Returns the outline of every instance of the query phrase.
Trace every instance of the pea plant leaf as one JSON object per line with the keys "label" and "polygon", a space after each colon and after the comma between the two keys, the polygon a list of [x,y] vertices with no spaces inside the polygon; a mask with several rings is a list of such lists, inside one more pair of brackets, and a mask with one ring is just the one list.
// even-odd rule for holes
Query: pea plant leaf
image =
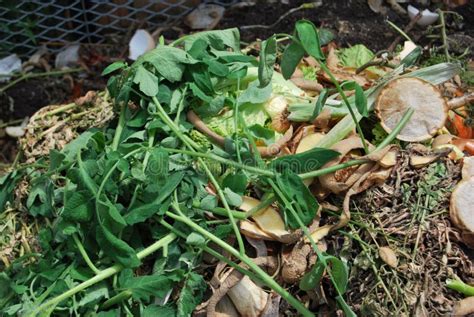
{"label": "pea plant leaf", "polygon": [[283,156],[273,160],[270,164],[270,168],[279,172],[287,170],[300,174],[316,170],[331,160],[339,156],[339,153],[333,150],[322,148],[315,148],[301,153]]}
{"label": "pea plant leaf", "polygon": [[187,275],[184,286],[181,290],[179,297],[177,301],[177,317],[183,317],[190,316],[198,304],[202,301],[204,293],[206,289],[206,283],[203,277],[197,273],[191,272]]}
{"label": "pea plant leaf", "polygon": [[313,220],[316,214],[319,204],[309,190],[304,184],[299,176],[290,170],[286,169],[275,178],[280,191],[286,196],[286,201],[292,205],[288,206],[286,202],[282,198],[277,195],[281,208],[284,212],[286,221],[289,228],[294,229],[301,228],[297,220],[293,215],[289,208],[293,208],[304,225],[309,225]]}
{"label": "pea plant leaf", "polygon": [[158,92],[158,78],[152,73],[142,66],[138,66],[134,79],[134,83],[140,84],[139,85],[140,91],[141,91],[146,95],[152,97],[156,96]]}
{"label": "pea plant leaf", "polygon": [[305,54],[305,50],[299,43],[295,42],[291,42],[284,51],[280,65],[282,74],[285,79],[290,79],[298,65]]}
{"label": "pea plant leaf", "polygon": [[320,93],[316,101],[315,107],[313,113],[310,118],[309,121],[309,122],[313,122],[316,118],[321,112],[327,99],[329,95],[329,90],[326,88],[324,88]]}
{"label": "pea plant leaf", "polygon": [[316,28],[313,23],[307,20],[301,20],[296,23],[295,27],[297,36],[306,52],[311,56],[318,60],[324,60],[325,57],[321,49],[320,41],[318,32]]}
{"label": "pea plant leaf", "polygon": [[120,69],[127,67],[127,63],[123,61],[116,61],[108,66],[102,71],[102,75],[104,76],[109,74]]}
{"label": "pea plant leaf", "polygon": [[260,84],[260,87],[264,87],[268,85],[271,81],[273,74],[273,68],[276,61],[277,45],[276,38],[275,34],[269,38],[261,43],[260,57],[258,69],[258,76]]}
{"label": "pea plant leaf", "polygon": [[105,226],[101,225],[97,227],[96,234],[97,242],[106,255],[125,267],[136,267],[140,265],[140,261],[137,256],[135,250],[129,246],[126,242],[120,239],[116,236],[108,229]]}
{"label": "pea plant leaf", "polygon": [[133,277],[126,279],[121,287],[126,289],[132,292],[132,297],[136,299],[148,300],[150,296],[154,296],[159,298],[163,298],[172,288],[173,284],[173,280],[166,276],[162,275],[148,275],[144,276]]}
{"label": "pea plant leaf", "polygon": [[[331,275],[341,294],[344,294],[347,288],[348,280],[348,269],[346,265],[340,259],[333,256],[328,255],[324,255],[331,272]],[[318,261],[312,268],[309,272],[304,275],[299,284],[300,289],[305,291],[309,291],[314,289],[320,284],[324,271],[324,266],[321,261]]]}

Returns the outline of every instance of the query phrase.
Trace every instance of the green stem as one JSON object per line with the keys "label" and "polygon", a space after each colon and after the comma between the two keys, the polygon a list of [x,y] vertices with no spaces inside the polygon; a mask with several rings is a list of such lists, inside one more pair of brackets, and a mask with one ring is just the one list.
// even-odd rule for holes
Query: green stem
{"label": "green stem", "polygon": [[75,243],[84,260],[89,267],[95,274],[99,274],[101,272],[100,271],[93,263],[89,257],[81,242],[78,237],[76,233],[75,232],[72,236]]}
{"label": "green stem", "polygon": [[[47,309],[58,304],[64,300],[86,289],[91,286],[104,280],[118,273],[124,269],[123,265],[116,264],[106,269],[102,270],[97,274],[93,277],[74,287],[54,298],[37,307],[26,316],[32,317],[36,317],[38,314]],[[140,260],[155,252],[164,246],[169,244],[176,238],[176,234],[170,233],[143,250],[137,253],[137,256]]]}
{"label": "green stem", "polygon": [[[220,261],[224,262],[235,268],[242,273],[248,276],[252,279],[256,281],[260,281],[258,277],[252,272],[243,268],[243,267],[239,265],[220,253],[214,250],[206,245],[202,246],[199,247],[205,252],[213,256]],[[172,226],[162,219],[158,221],[162,224],[162,225],[175,234],[185,240],[187,237],[187,235]]]}
{"label": "green stem", "polygon": [[[370,160],[366,159],[357,159],[355,160],[347,161],[347,162],[331,166],[327,168],[305,173],[298,175],[303,179],[317,177],[343,169],[351,166],[358,165],[370,162]],[[411,108],[407,110],[398,124],[376,148],[374,152],[378,151],[384,148],[390,144],[405,126],[408,122],[415,110]]]}
{"label": "green stem", "polygon": [[368,154],[369,152],[367,144],[362,130],[360,126],[359,121],[354,112],[345,94],[336,78],[333,75],[329,69],[325,64],[323,61],[319,61],[320,66],[323,71],[328,75],[335,86],[338,92],[341,96],[356,126],[357,131],[361,139],[365,153]]}
{"label": "green stem", "polygon": [[115,132],[112,144],[112,150],[115,151],[117,150],[119,145],[122,133],[125,123],[125,114],[127,106],[124,102],[120,106],[120,112],[119,119]]}
{"label": "green stem", "polygon": [[178,153],[196,157],[200,157],[205,158],[216,161],[220,163],[240,169],[242,169],[261,175],[272,177],[276,176],[273,172],[260,168],[239,163],[219,156],[211,153],[204,153],[192,151],[177,149],[167,148],[163,148],[165,151],[173,153]]}
{"label": "green stem", "polygon": [[106,301],[102,304],[100,308],[101,310],[105,310],[115,305],[120,303],[125,300],[129,299],[132,295],[132,292],[129,290],[124,290]]}
{"label": "green stem", "polygon": [[[207,165],[202,158],[198,158],[198,161],[204,169],[209,179],[215,188],[219,197],[223,204],[227,212],[227,216],[230,221],[239,246],[239,250],[240,254],[244,254],[245,250],[244,243],[237,225],[227,201],[223,192],[219,184],[215,178]],[[158,110],[158,114],[160,117],[191,151],[196,152],[199,150],[199,146],[193,141],[183,134],[176,125],[169,117],[161,105],[156,97],[151,98]]]}
{"label": "green stem", "polygon": [[55,71],[40,73],[31,73],[23,74],[19,77],[0,88],[0,94],[1,94],[7,90],[20,82],[24,80],[41,77],[52,76],[56,76],[71,73],[78,72],[84,70],[79,68],[80,69],[69,69],[65,70]]}
{"label": "green stem", "polygon": [[[205,211],[222,216],[227,216],[227,211],[223,208],[217,207],[206,210],[207,209],[202,209],[199,204],[193,204],[193,207],[200,211]],[[234,218],[239,219],[246,219],[246,213],[234,210],[231,210],[232,214],[233,214]]]}
{"label": "green stem", "polygon": [[446,286],[451,289],[455,290],[467,296],[474,296],[474,286],[469,285],[458,279],[447,279],[446,282]]}
{"label": "green stem", "polygon": [[298,223],[299,226],[302,230],[307,239],[309,239],[311,245],[314,251],[316,252],[317,258],[321,263],[329,276],[332,283],[338,295],[339,300],[342,305],[349,307],[342,296],[343,294],[339,288],[335,280],[329,267],[328,267],[325,255],[320,251],[309,230],[303,222],[296,211],[294,209],[291,203],[280,189],[275,183],[272,179],[268,179],[268,181],[278,197],[282,200],[285,206],[291,213]]}
{"label": "green stem", "polygon": [[166,212],[166,215],[175,220],[183,223],[187,225],[197,232],[218,245],[224,250],[240,260],[250,268],[264,284],[271,288],[290,304],[303,316],[314,316],[303,304],[282,287],[257,265],[245,254],[241,254],[231,246],[195,223],[190,219],[184,216],[179,216],[170,212]]}

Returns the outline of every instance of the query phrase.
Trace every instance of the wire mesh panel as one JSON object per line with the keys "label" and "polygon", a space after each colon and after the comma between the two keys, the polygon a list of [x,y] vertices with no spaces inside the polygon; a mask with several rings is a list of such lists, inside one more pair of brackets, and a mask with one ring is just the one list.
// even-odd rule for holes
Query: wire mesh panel
{"label": "wire mesh panel", "polygon": [[108,35],[115,34],[125,34],[130,30],[138,28],[153,29],[158,27],[172,24],[178,21],[201,3],[213,3],[225,6],[238,2],[238,0],[216,0],[212,1],[198,0],[116,0],[109,1],[99,0],[80,0],[66,1],[38,0],[28,1],[0,0],[0,57],[14,52],[20,55],[31,55],[39,46],[47,44],[52,50],[59,49],[66,43],[76,42],[87,43],[100,43],[106,40]]}

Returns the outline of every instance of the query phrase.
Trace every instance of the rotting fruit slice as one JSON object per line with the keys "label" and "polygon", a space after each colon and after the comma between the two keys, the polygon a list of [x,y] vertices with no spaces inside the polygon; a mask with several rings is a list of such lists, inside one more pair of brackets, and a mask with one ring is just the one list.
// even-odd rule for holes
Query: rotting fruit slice
{"label": "rotting fruit slice", "polygon": [[447,116],[448,107],[446,102],[437,88],[426,81],[416,78],[401,78],[392,81],[383,88],[377,99],[375,110],[381,122],[382,127],[389,133],[395,128],[400,121],[404,113],[411,107],[415,110],[410,120],[397,136],[397,139],[410,142],[419,142],[429,139],[440,129],[444,126]]}

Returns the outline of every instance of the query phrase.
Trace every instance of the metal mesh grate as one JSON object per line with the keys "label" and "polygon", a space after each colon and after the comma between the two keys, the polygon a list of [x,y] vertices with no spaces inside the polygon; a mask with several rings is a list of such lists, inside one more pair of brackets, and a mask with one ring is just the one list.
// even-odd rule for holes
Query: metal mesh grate
{"label": "metal mesh grate", "polygon": [[168,25],[177,21],[201,3],[213,3],[228,6],[239,1],[237,0],[216,0],[212,1],[202,0],[116,0],[109,1],[99,0],[75,0],[71,1],[55,0],[38,0],[28,1],[2,0],[0,4],[0,57],[7,55],[14,52],[20,55],[29,55],[36,51],[38,47],[45,44],[53,50],[59,49],[66,43],[76,42],[83,43],[102,43],[110,34],[124,34],[129,30],[140,28],[152,30],[160,26]]}

